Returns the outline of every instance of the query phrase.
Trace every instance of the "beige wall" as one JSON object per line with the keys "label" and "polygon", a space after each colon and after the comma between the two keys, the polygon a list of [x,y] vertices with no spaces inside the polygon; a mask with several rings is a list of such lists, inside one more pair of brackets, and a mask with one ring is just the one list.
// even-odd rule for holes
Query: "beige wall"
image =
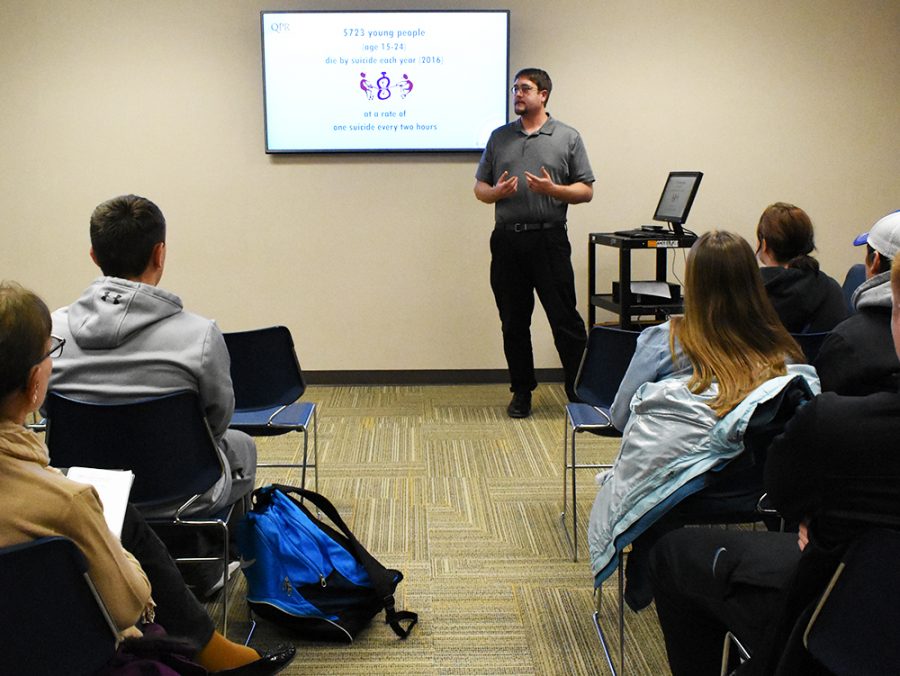
{"label": "beige wall", "polygon": [[[283,322],[292,328],[305,369],[475,369],[504,367],[497,318],[488,283],[490,208],[475,201],[471,191],[477,156],[268,156],[264,154],[258,14],[261,9],[297,9],[300,2],[237,0],[30,0],[0,3],[0,197],[4,245],[0,250],[0,276],[19,280],[44,295],[53,307],[70,302],[97,273],[88,258],[88,215],[97,202],[122,192],[142,193],[160,204],[169,221],[169,259],[163,285],[181,295],[190,309],[217,318],[225,331]],[[745,0],[494,2],[429,2],[431,8],[511,8],[511,68],[539,64],[555,78],[550,111],[582,132],[597,176],[594,202],[570,209],[570,231],[580,304],[586,312],[587,234],[638,226],[650,218],[664,177],[670,169],[700,169],[706,173],[689,224],[697,232],[720,226],[752,238],[758,213],[770,202],[787,199],[807,208],[816,225],[822,267],[838,280],[861,253],[848,245],[851,238],[900,202],[900,4],[893,0],[749,1]],[[534,315],[537,366],[558,366],[543,313]],[[327,4],[332,9],[417,7],[412,2],[365,3],[358,1]],[[601,252],[601,288],[616,277],[614,252]],[[447,83],[458,88],[459,106],[466,105],[465,83]]]}

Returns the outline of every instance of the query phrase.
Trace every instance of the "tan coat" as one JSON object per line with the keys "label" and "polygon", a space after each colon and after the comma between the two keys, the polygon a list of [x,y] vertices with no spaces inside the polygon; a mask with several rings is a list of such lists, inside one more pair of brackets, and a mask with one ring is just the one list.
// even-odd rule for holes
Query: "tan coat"
{"label": "tan coat", "polygon": [[119,629],[123,631],[135,624],[145,610],[152,607],[150,583],[137,562],[123,547],[107,527],[99,498],[92,487],[69,480],[57,470],[49,466],[48,451],[37,435],[12,421],[2,421],[0,425],[0,548],[48,536],[64,536],[74,541],[86,558],[89,566],[89,575]]}

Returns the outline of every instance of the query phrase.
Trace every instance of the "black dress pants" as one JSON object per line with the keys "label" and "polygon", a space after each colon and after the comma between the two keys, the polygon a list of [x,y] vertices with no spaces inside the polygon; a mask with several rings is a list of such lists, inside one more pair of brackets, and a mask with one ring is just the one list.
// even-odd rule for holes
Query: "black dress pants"
{"label": "black dress pants", "polygon": [[546,313],[565,376],[566,391],[571,399],[574,395],[574,383],[586,343],[586,334],[584,322],[577,309],[570,245],[565,227],[520,232],[501,230],[493,230],[490,243],[492,256],[490,279],[501,322],[505,356],[509,369],[512,392],[530,392],[537,387],[530,330],[535,291]]}
{"label": "black dress pants", "polygon": [[122,546],[136,558],[145,572],[151,585],[153,598],[157,605],[156,620],[166,631],[168,635],[189,640],[200,649],[208,643],[214,631],[214,624],[205,609],[186,586],[180,572],[163,543],[148,525],[139,511],[129,504],[126,509],[121,538]]}
{"label": "black dress pants", "polygon": [[650,552],[650,576],[656,603],[656,609],[663,632],[672,676],[719,675],[725,633],[730,629],[751,653],[763,643],[768,627],[781,617],[789,585],[801,559],[796,533],[743,531],[714,528],[683,528],[664,536]]}

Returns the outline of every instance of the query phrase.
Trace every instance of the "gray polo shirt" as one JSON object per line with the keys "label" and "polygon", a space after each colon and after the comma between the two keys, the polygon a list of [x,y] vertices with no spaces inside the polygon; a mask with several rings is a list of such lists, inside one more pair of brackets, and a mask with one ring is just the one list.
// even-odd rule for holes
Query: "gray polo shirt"
{"label": "gray polo shirt", "polygon": [[545,167],[555,183],[567,185],[578,182],[593,183],[595,179],[580,135],[574,128],[549,117],[542,127],[531,135],[526,134],[519,119],[493,131],[475,173],[478,180],[494,185],[505,170],[519,178],[516,196],[495,202],[495,219],[496,223],[537,222],[565,222],[568,205],[563,201],[529,191],[524,174],[525,170],[541,177],[541,166]]}

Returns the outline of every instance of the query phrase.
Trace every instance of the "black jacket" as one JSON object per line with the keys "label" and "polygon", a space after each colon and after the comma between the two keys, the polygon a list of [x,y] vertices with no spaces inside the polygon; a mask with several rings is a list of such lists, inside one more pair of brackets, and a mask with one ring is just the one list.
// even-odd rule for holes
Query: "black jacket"
{"label": "black jacket", "polygon": [[814,363],[820,378],[822,391],[852,396],[862,396],[878,392],[897,392],[900,381],[900,366],[893,343],[891,332],[891,301],[889,273],[884,273],[864,282],[854,296],[857,312],[834,328],[822,344]]}
{"label": "black jacket", "polygon": [[765,487],[773,505],[788,519],[809,518],[810,543],[803,552],[790,585],[780,618],[768,625],[767,636],[742,673],[800,676],[825,673],[809,656],[792,630],[806,625],[811,607],[822,592],[848,546],[863,533],[882,524],[884,519],[895,524],[900,518],[900,455],[897,451],[900,434],[900,394],[884,392],[862,397],[844,397],[827,392],[801,407],[769,449],[765,467]]}
{"label": "black jacket", "polygon": [[830,331],[847,317],[847,309],[841,286],[824,272],[780,267],[764,267],[760,269],[768,296],[785,327],[792,333],[813,333]]}

